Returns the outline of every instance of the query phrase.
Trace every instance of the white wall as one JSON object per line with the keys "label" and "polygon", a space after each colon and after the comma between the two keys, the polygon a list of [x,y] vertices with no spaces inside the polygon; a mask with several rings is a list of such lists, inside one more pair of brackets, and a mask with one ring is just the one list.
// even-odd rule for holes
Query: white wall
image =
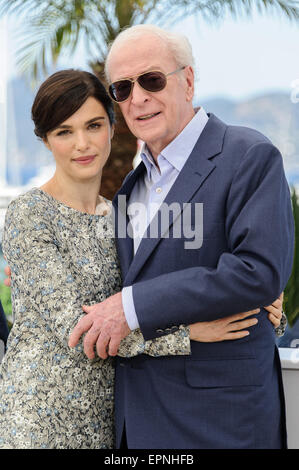
{"label": "white wall", "polygon": [[282,365],[282,370],[286,403],[287,428],[288,438],[288,449],[299,449],[299,348],[279,348],[280,357]]}

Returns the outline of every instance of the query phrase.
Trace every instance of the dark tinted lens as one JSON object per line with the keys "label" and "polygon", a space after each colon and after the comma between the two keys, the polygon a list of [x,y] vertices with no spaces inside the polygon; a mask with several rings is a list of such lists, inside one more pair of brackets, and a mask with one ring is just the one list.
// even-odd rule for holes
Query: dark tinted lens
{"label": "dark tinted lens", "polygon": [[115,82],[111,84],[109,88],[109,92],[111,96],[115,101],[120,102],[125,100],[129,97],[131,89],[132,83],[128,80],[120,80],[122,81]]}
{"label": "dark tinted lens", "polygon": [[138,82],[145,90],[153,92],[159,91],[166,87],[166,78],[164,74],[159,72],[149,72],[142,75],[138,78]]}

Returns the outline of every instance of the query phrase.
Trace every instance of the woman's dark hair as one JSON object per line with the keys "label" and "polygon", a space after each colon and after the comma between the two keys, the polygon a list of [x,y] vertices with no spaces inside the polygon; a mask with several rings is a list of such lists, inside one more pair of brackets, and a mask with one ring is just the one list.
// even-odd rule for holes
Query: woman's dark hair
{"label": "woman's dark hair", "polygon": [[45,139],[48,132],[54,129],[76,112],[84,103],[89,97],[93,97],[99,101],[103,106],[109,118],[111,126],[115,120],[114,116],[113,103],[106,91],[104,86],[96,76],[89,72],[71,69],[67,69],[55,73],[45,80],[40,87],[36,95],[32,108],[32,116],[35,126],[34,132],[40,138]]}

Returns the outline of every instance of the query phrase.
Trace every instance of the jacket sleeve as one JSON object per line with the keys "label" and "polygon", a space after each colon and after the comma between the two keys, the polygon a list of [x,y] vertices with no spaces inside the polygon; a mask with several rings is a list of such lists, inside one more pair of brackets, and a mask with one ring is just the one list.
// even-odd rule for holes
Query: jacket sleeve
{"label": "jacket sleeve", "polygon": [[[233,176],[229,192],[224,195],[227,201],[225,226],[229,249],[222,253],[215,268],[200,266],[176,271],[133,284],[133,296],[136,312],[141,330],[146,340],[158,336],[157,329],[165,329],[174,325],[189,324],[199,321],[208,321],[271,304],[283,290],[291,273],[294,247],[294,226],[289,189],[284,172],[282,158],[279,152],[270,142],[260,142],[251,146],[244,155]],[[154,293],[149,299],[148,292]]]}

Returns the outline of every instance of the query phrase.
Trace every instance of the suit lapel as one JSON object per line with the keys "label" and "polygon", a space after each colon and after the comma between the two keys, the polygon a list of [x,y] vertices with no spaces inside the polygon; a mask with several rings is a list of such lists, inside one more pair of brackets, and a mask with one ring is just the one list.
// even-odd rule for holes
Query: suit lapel
{"label": "suit lapel", "polygon": [[[225,132],[227,126],[221,121],[211,114],[208,122],[205,127],[194,148],[172,187],[163,202],[169,206],[173,203],[180,203],[181,207],[181,211],[176,214],[177,218],[183,209],[183,203],[187,203],[191,201],[193,197],[214,169],[216,165],[210,159],[221,152],[223,144],[223,140]],[[164,231],[159,238],[143,238],[134,257],[133,256],[133,241],[128,236],[126,240],[118,240],[118,244],[124,248],[130,246],[127,254],[123,257],[125,260],[125,269],[123,271],[125,285],[131,285],[148,258],[161,240],[161,239],[175,221],[174,219]],[[128,197],[137,179],[145,169],[146,166],[140,167],[141,163],[132,175],[131,174],[118,194],[124,194]],[[159,210],[149,225],[155,227],[159,216]],[[128,221],[127,214],[125,219]]]}
{"label": "suit lapel", "polygon": [[131,172],[126,178],[121,188],[114,197],[112,202],[114,210],[114,216],[115,232],[118,255],[120,260],[121,269],[123,278],[124,279],[134,256],[133,249],[133,239],[127,235],[127,231],[129,223],[129,218],[127,214],[127,203],[132,190],[137,180],[144,172],[146,170],[143,162],[141,162],[134,171]]}

